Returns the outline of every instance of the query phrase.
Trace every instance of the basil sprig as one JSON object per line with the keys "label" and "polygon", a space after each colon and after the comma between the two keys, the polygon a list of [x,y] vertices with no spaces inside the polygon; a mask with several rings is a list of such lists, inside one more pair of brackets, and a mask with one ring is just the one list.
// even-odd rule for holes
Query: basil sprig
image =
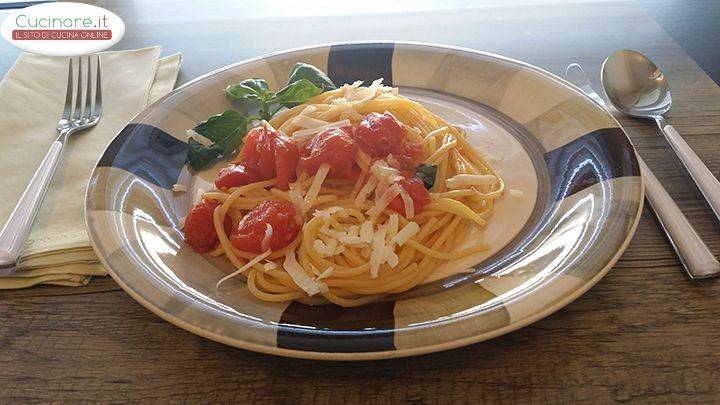
{"label": "basil sprig", "polygon": [[241,111],[228,110],[218,115],[213,115],[205,121],[200,123],[193,130],[213,142],[208,146],[191,138],[188,142],[188,151],[187,162],[194,170],[199,170],[206,166],[220,155],[227,156],[232,153],[240,147],[247,132],[247,125],[254,120],[269,120],[283,107],[291,107],[300,104],[325,91],[336,89],[335,84],[321,71],[317,67],[303,63],[297,63],[290,74],[287,85],[277,92],[271,91],[266,81],[258,78],[247,79],[229,86],[225,90],[226,98]]}

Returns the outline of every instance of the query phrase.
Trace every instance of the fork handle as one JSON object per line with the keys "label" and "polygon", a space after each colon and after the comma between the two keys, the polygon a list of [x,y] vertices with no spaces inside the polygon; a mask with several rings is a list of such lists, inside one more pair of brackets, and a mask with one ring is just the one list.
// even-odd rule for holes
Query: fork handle
{"label": "fork handle", "polygon": [[48,188],[61,156],[64,144],[62,135],[52,144],[32,178],[6,223],[0,232],[0,275],[12,275],[16,270],[18,260],[35,218],[42,203],[43,198]]}
{"label": "fork handle", "polygon": [[644,179],[645,189],[645,195],[667,235],[690,278],[697,280],[720,276],[720,264],[708,247],[702,240],[677,205],[642,159],[638,157]]}

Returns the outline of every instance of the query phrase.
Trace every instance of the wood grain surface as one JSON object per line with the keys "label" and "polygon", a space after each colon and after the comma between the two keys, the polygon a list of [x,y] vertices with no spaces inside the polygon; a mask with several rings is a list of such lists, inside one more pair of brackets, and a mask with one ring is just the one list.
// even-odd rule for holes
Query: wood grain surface
{"label": "wood grain surface", "polygon": [[[197,337],[161,320],[135,302],[109,278],[97,279],[85,288],[46,287],[0,292],[0,401],[91,401],[321,403],[422,403],[637,402],[720,402],[720,284],[713,282],[697,285],[688,281],[655,220],[646,208],[634,239],[614,269],[585,295],[550,317],[508,335],[460,349],[420,357],[364,363],[325,363],[272,357],[235,349]],[[375,12],[352,18],[335,16],[293,17],[261,12],[248,16],[241,4],[197,1],[181,5],[157,0],[140,3],[110,0],[97,3],[125,18],[128,32],[117,49],[163,44],[166,53],[181,51],[184,56],[181,81],[245,58],[281,49],[324,42],[369,39],[415,40],[459,45],[515,57],[562,75],[567,64],[581,62],[599,90],[599,70],[603,59],[615,49],[632,48],[650,55],[669,77],[674,103],[668,119],[716,175],[720,175],[720,89],[638,4],[626,2],[582,3],[508,7],[482,7],[386,13]],[[620,117],[621,122],[645,159],[716,254],[720,252],[720,226],[653,123]],[[4,43],[0,47],[0,70],[4,73],[17,54]]]}

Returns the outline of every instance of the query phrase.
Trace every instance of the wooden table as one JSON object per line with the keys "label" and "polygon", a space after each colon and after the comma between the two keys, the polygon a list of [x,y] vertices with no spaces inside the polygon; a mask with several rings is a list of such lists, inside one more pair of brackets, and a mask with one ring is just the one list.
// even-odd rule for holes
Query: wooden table
{"label": "wooden table", "polygon": [[[613,270],[584,296],[550,317],[509,335],[461,349],[419,357],[367,363],[326,363],[279,358],[239,350],[197,337],[161,320],[132,300],[109,278],[96,279],[85,288],[46,287],[0,292],[0,401],[73,401],[246,402],[520,402],[619,401],[652,402],[719,401],[720,393],[720,284],[711,282],[697,287],[689,282],[651,213],[646,208],[634,240]],[[720,172],[720,89],[638,4],[625,2],[583,3],[521,7],[481,7],[458,9],[461,4],[425,5],[436,10],[350,16],[291,17],[292,12],[313,13],[299,4],[288,10],[272,2],[222,5],[197,0],[181,6],[159,1],[138,3],[110,0],[99,3],[125,19],[128,32],[117,49],[163,44],[166,52],[184,53],[181,82],[218,67],[262,53],[319,42],[368,39],[428,41],[470,47],[521,59],[562,75],[567,64],[578,61],[597,79],[602,59],[615,49],[630,48],[645,52],[664,69],[672,86],[674,106],[667,117],[717,176]],[[652,123],[619,118],[642,154],[714,252],[720,253],[719,224]],[[0,47],[0,73],[6,71],[18,53],[4,43]],[[342,5],[348,9],[373,10],[366,1],[359,5]]]}

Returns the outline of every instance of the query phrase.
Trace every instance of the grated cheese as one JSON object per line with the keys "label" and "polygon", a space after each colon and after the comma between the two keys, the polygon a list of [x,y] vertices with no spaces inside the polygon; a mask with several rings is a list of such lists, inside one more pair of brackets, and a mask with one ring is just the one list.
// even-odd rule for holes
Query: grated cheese
{"label": "grated cheese", "polygon": [[304,203],[304,208],[303,212],[306,212],[314,203],[321,189],[322,184],[324,181],[330,169],[329,163],[322,163],[316,173],[312,183],[305,196]]}
{"label": "grated cheese", "polygon": [[391,167],[383,160],[376,160],[372,165],[370,169],[371,173],[380,180],[385,182],[386,184],[390,184],[395,183],[403,179],[398,169]]}
{"label": "grated cheese", "polygon": [[353,101],[362,102],[370,100],[375,97],[382,84],[383,79],[381,78],[373,81],[370,86],[358,90],[349,97],[345,96],[348,101]]}
{"label": "grated cheese", "polygon": [[362,223],[360,228],[359,235],[360,240],[365,243],[372,243],[374,235],[373,224],[371,221],[366,221]]}
{"label": "grated cheese", "polygon": [[201,144],[205,146],[212,146],[214,142],[208,138],[204,136],[199,134],[195,131],[191,129],[186,131],[186,135],[187,135],[189,139],[192,139]]}
{"label": "grated cheese", "polygon": [[307,105],[300,113],[300,115],[305,115],[310,114],[316,111],[317,111],[317,107],[314,105]]}
{"label": "grated cheese", "polygon": [[273,228],[271,224],[269,223],[264,224],[266,225],[265,234],[263,239],[261,242],[261,251],[265,251],[269,249],[269,244],[273,234]]}
{"label": "grated cheese", "polygon": [[375,190],[378,185],[378,181],[376,177],[372,176],[368,180],[358,193],[353,203],[354,206],[359,209],[363,206],[363,204],[367,199],[368,195],[374,190]]}
{"label": "grated cheese", "polygon": [[391,246],[384,246],[383,249],[383,262],[386,262],[391,268],[395,268],[399,262],[399,258],[397,254],[396,254]]}
{"label": "grated cheese", "polygon": [[367,211],[367,214],[372,217],[377,215],[381,213],[389,204],[392,200],[400,194],[401,187],[397,184],[393,184],[379,197],[374,206]]}
{"label": "grated cheese", "polygon": [[397,233],[398,231],[399,222],[399,218],[397,214],[394,213],[390,215],[387,226],[387,239],[392,240]]}
{"label": "grated cheese", "polygon": [[414,202],[408,192],[402,187],[400,187],[400,195],[404,205],[405,211],[405,217],[410,218],[414,217]]}
{"label": "grated cheese", "polygon": [[301,186],[299,183],[295,182],[289,184],[289,192],[290,199],[295,209],[301,223],[304,222],[305,214],[306,209],[305,208]]}
{"label": "grated cheese", "polygon": [[269,271],[270,270],[276,269],[277,267],[276,263],[275,263],[271,261],[267,261],[267,262],[263,264],[263,268],[265,272]]}
{"label": "grated cheese", "polygon": [[488,186],[494,184],[499,180],[493,175],[484,175],[462,174],[458,174],[451,178],[446,180],[446,186],[451,189],[456,189],[477,185]]}
{"label": "grated cheese", "polygon": [[356,89],[360,87],[362,85],[362,81],[359,80],[354,82],[351,85],[347,86],[344,96],[344,97],[347,101],[351,101],[351,100]]}
{"label": "grated cheese", "polygon": [[394,237],[391,241],[392,244],[396,244],[402,246],[412,237],[417,234],[420,230],[419,225],[415,222],[410,222],[402,228]]}
{"label": "grated cheese", "polygon": [[312,128],[308,128],[296,131],[292,135],[293,140],[299,143],[303,143],[311,138],[318,133],[330,128],[340,128],[353,125],[348,119],[344,119],[336,122],[330,123],[326,125],[321,126]]}
{"label": "grated cheese", "polygon": [[381,226],[375,234],[372,246],[372,252],[370,256],[370,268],[371,278],[377,278],[380,266],[383,262],[386,230],[387,230],[385,226]]}
{"label": "grated cheese", "polygon": [[295,284],[306,292],[309,296],[313,296],[321,292],[323,288],[321,284],[311,278],[304,270],[297,261],[294,251],[290,251],[285,254],[285,259],[283,266],[286,271],[291,277]]}
{"label": "grated cheese", "polygon": [[271,253],[270,249],[261,254],[257,256],[241,267],[232,273],[222,278],[218,281],[216,285],[216,289],[218,289],[222,283],[242,273],[256,264],[267,258]]}
{"label": "grated cheese", "polygon": [[174,184],[172,187],[172,191],[175,193],[183,193],[187,191],[187,187],[185,185],[179,184]]}
{"label": "grated cheese", "polygon": [[322,127],[330,124],[326,121],[321,120],[304,115],[299,115],[293,118],[292,124],[293,124],[305,129],[310,128]]}
{"label": "grated cheese", "polygon": [[193,197],[193,205],[200,203],[202,200],[203,195],[205,194],[205,190],[201,189],[203,188],[198,188],[195,193]]}

